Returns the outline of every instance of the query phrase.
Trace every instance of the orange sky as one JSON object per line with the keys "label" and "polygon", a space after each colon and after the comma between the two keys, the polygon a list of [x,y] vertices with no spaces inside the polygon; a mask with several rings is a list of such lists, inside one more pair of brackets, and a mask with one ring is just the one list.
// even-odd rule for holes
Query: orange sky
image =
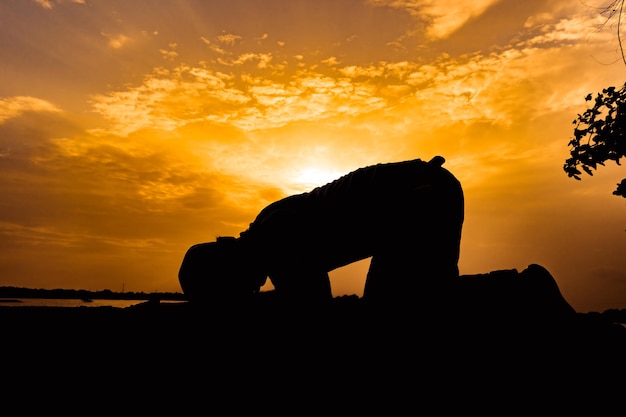
{"label": "orange sky", "polygon": [[[626,68],[620,58],[615,25],[604,26],[597,9],[609,1],[581,2],[566,0],[472,0],[463,2],[443,0],[264,0],[162,1],[92,0],[18,0],[0,2],[0,214],[0,285],[122,291],[180,291],[176,273],[187,247],[223,235],[238,235],[264,206],[284,196],[308,190],[362,166],[440,155],[465,188],[466,210],[460,265],[462,275],[517,268],[536,262],[551,270],[568,302],[580,312],[626,307],[626,200],[611,194],[626,172],[612,163],[577,182],[562,171],[576,115],[586,109],[585,95],[625,83]],[[368,260],[331,272],[334,295],[361,294]]]}

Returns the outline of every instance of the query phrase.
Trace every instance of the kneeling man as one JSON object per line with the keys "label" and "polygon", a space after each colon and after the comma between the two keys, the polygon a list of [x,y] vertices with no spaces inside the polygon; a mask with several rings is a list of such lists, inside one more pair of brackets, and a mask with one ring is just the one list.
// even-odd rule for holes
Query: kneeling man
{"label": "kneeling man", "polygon": [[420,159],[390,163],[382,163],[358,169],[327,184],[307,192],[287,197],[271,204],[262,210],[246,230],[241,232],[239,237],[218,237],[215,242],[199,243],[188,249],[179,271],[179,281],[184,292],[191,301],[210,302],[257,293],[269,277],[277,296],[297,300],[326,300],[332,298],[328,272],[356,261],[372,257],[365,283],[363,298],[373,303],[397,300],[401,298],[424,301],[455,284],[459,277],[458,261],[464,212],[464,197],[460,182],[443,167],[444,157],[436,156],[427,162]]}

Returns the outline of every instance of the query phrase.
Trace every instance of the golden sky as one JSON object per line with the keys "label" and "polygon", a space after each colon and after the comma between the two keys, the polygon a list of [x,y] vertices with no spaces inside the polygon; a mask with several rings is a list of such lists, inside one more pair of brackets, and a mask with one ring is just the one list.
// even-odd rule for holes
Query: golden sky
{"label": "golden sky", "polygon": [[[306,191],[365,165],[441,155],[465,188],[466,206],[460,264],[462,275],[540,264],[552,272],[568,302],[579,312],[626,307],[626,200],[611,194],[626,171],[612,163],[577,182],[562,171],[576,116],[586,109],[585,95],[625,83],[626,67],[621,60],[615,25],[597,12],[609,0],[471,0],[462,2],[445,0],[171,0],[8,0],[0,3],[0,241],[0,285],[122,291],[180,291],[176,272],[188,246],[224,235],[238,236],[264,206],[286,195]],[[334,295],[361,294],[369,259],[330,273]]]}

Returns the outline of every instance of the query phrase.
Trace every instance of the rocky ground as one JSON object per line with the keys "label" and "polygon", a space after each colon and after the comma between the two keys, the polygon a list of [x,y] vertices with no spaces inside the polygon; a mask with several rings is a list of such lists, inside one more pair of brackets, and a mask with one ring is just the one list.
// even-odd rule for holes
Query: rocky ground
{"label": "rocky ground", "polygon": [[488,414],[508,415],[530,411],[556,412],[592,410],[597,416],[603,408],[624,411],[626,387],[626,329],[609,315],[588,313],[555,318],[495,311],[433,312],[416,312],[394,306],[383,310],[370,308],[357,296],[336,298],[325,306],[288,305],[267,301],[201,308],[188,304],[149,302],[126,308],[90,307],[58,308],[34,307],[0,307],[6,402],[18,399],[24,408],[46,405],[45,410],[76,408],[75,401],[108,413],[133,406],[139,412],[197,410],[227,414],[246,412],[288,412],[292,414],[328,412],[402,414],[431,410],[430,415],[473,411]]}

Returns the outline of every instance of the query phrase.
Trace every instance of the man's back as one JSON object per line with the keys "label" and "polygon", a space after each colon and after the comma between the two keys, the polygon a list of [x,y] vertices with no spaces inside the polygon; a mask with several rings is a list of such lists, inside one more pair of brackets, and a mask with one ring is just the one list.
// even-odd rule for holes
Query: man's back
{"label": "man's back", "polygon": [[[372,256],[382,247],[393,247],[405,242],[408,234],[419,234],[423,224],[437,225],[439,217],[443,223],[453,224],[448,231],[442,229],[440,233],[452,233],[454,242],[452,246],[459,246],[461,225],[463,221],[463,196],[460,184],[451,174],[442,168],[443,158],[437,157],[428,163],[420,159],[398,162],[377,164],[358,169],[335,180],[308,192],[288,197],[271,204],[261,211],[248,230],[241,234],[242,238],[249,239],[270,263],[291,262],[320,263],[323,269],[330,270]],[[422,235],[422,239],[437,240]]]}

